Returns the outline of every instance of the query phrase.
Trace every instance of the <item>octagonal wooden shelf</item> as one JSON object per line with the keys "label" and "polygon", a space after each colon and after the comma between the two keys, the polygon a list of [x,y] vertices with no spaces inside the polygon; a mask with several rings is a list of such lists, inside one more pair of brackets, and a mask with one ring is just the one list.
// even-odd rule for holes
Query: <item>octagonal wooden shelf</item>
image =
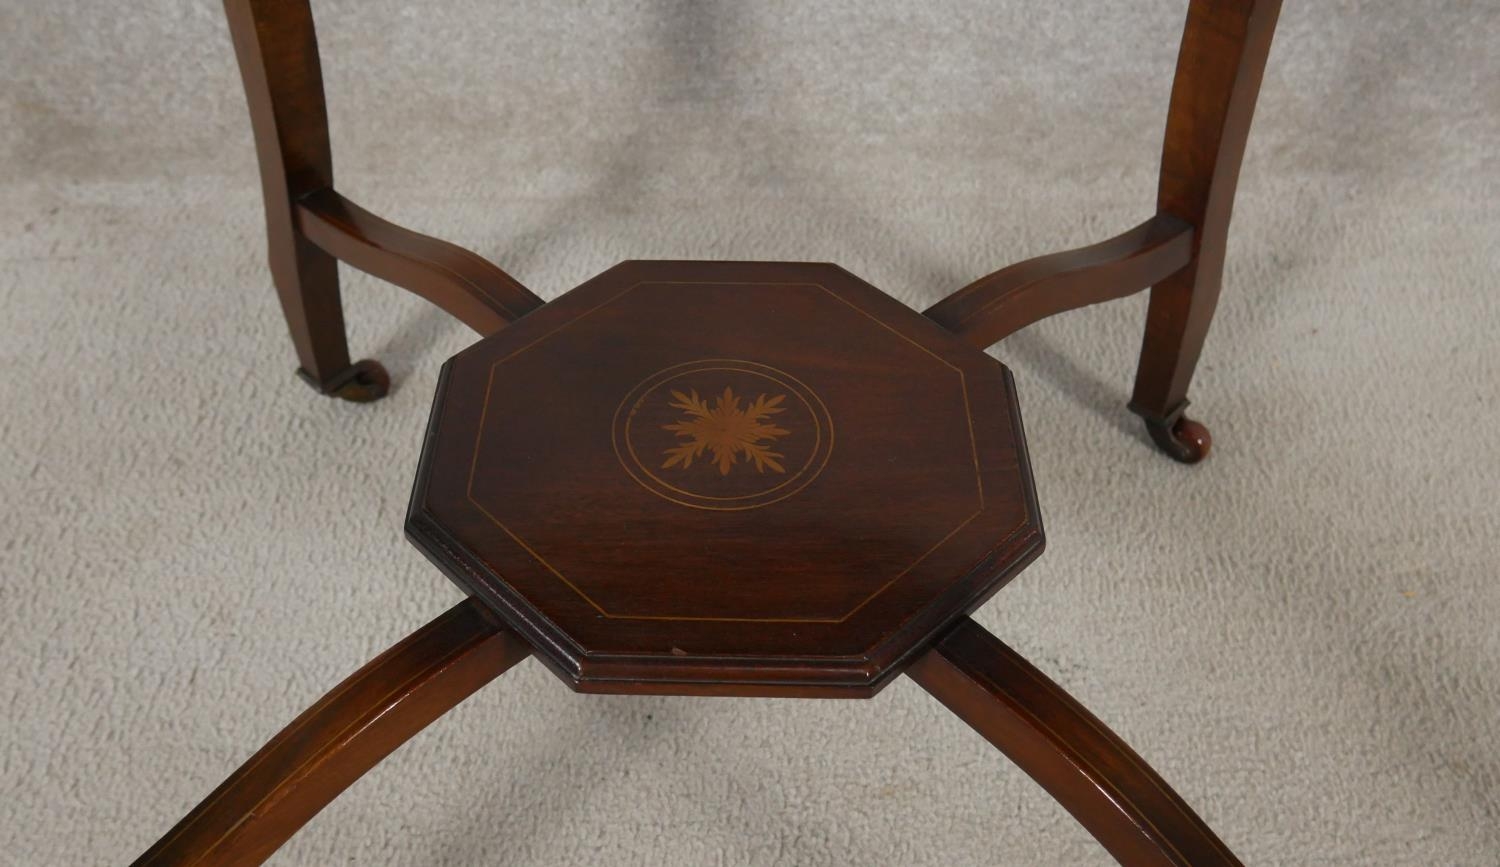
{"label": "octagonal wooden shelf", "polygon": [[408,519],[408,536],[448,575],[531,641],[544,661],[576,689],[592,692],[870,696],[941,628],[974,609],[1042,551],[1042,534],[1010,374],[1001,364],[853,275],[828,264],[634,261],[616,266],[449,360],[442,373]]}

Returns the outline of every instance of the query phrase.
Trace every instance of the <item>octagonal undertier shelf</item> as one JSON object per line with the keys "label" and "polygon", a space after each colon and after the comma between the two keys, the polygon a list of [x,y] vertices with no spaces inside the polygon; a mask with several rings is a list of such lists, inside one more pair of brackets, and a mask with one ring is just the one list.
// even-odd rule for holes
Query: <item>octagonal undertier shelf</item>
{"label": "octagonal undertier shelf", "polygon": [[1042,533],[1011,378],[1002,365],[856,277],[828,264],[635,261],[620,264],[452,358],[442,373],[407,522],[408,536],[452,579],[534,643],[540,658],[577,689],[592,692],[861,696],[873,694],[942,627],[975,608],[1042,551]]}

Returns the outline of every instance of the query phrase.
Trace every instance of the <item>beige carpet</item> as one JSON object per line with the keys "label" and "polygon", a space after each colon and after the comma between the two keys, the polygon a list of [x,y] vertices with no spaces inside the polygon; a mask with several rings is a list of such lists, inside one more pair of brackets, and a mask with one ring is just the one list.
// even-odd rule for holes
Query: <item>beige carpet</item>
{"label": "beige carpet", "polygon": [[[1192,396],[1218,443],[1211,461],[1189,470],[1156,455],[1124,408],[1144,309],[1142,297],[1045,322],[994,349],[1018,374],[1050,550],[978,615],[1132,741],[1250,864],[1500,865],[1500,286],[1500,3],[1289,2],[1274,50],[1243,175],[1224,299]],[[117,865],[136,855],[295,713],[378,650],[456,601],[458,593],[401,538],[402,515],[439,363],[473,338],[418,300],[356,273],[345,282],[354,351],[383,359],[399,383],[386,402],[360,407],[318,398],[300,384],[263,264],[260,204],[244,104],[217,4],[201,0],[18,0],[0,5],[0,438],[0,864]],[[1008,261],[1104,238],[1146,217],[1183,2],[762,2],[655,0],[593,4],[326,0],[319,4],[341,189],[370,209],[485,253],[549,298],[623,258],[780,258],[836,261],[917,307]],[[1109,863],[1105,852],[1021,773],[908,682],[866,703],[579,697],[529,661],[398,752],[298,835],[275,862],[290,865],[1064,865]]]}

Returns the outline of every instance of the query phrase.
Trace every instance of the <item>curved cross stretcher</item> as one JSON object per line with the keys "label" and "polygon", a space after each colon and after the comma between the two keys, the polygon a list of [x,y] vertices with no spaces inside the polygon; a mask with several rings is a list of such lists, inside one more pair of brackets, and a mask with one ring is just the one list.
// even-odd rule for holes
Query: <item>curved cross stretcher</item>
{"label": "curved cross stretcher", "polygon": [[[1094,245],[1016,263],[974,281],[917,317],[888,309],[863,282],[773,263],[743,265],[756,280],[779,287],[778,308],[831,317],[845,344],[865,346],[868,333],[895,337],[869,361],[896,369],[924,353],[937,361],[923,394],[970,425],[978,506],[955,506],[960,522],[912,508],[912,539],[937,539],[904,573],[872,583],[858,576],[803,584],[804,596],[783,605],[773,586],[757,604],[784,607],[800,633],[819,633],[828,646],[769,647],[782,617],[722,617],[729,595],[658,594],[643,612],[613,610],[612,584],[578,585],[519,530],[492,514],[471,473],[464,504],[441,493],[464,489],[441,460],[424,461],[423,475],[408,532],[471,596],[361,668],[281,732],[135,862],[140,865],[259,864],[362,773],[482,686],[533,653],[580,690],[751,695],[870,695],[900,674],[908,675],[1030,774],[1125,865],[1237,865],[1228,848],[1143,760],[1063,689],[966,616],[1041,551],[1041,537],[1009,376],[971,354],[1047,316],[1150,289],[1151,297],[1131,407],[1169,457],[1192,464],[1208,454],[1208,431],[1184,416],[1189,385],[1219,294],[1228,225],[1243,152],[1280,0],[1190,0],[1168,116],[1156,212],[1138,226]],[[595,284],[549,304],[475,253],[387,222],[335,192],[319,57],[308,0],[224,0],[260,157],[272,273],[304,378],[320,392],[356,401],[382,397],[390,381],[376,361],[350,361],[335,263],[342,261],[422,296],[471,327],[502,361],[520,356],[499,339],[530,348],[602,309],[591,328],[647,316],[680,296],[651,294],[680,268],[707,304],[730,283],[688,263],[629,263],[612,273],[630,289]],[[812,498],[832,489],[851,453],[868,458],[889,445],[873,434],[861,438],[804,380],[759,362],[737,361],[645,376],[616,411],[615,448],[651,520],[701,521],[708,514],[750,515],[775,502],[828,515]],[[658,410],[646,399],[689,373],[739,383],[709,400],[682,384],[663,412],[689,413],[676,429],[739,430],[692,485],[633,451],[662,448],[665,424],[628,424]],[[817,486],[786,481],[789,500],[742,465],[753,450],[761,473],[788,472],[796,422],[817,433],[805,464],[825,475]],[[491,572],[474,527],[504,539],[514,571]],[[465,404],[445,413],[441,402],[433,417],[503,439]],[[651,546],[610,539],[614,549],[649,565]],[[852,365],[839,360],[818,387],[841,390]],[[788,554],[808,562],[829,552],[811,536]],[[1006,524],[1009,509],[1020,516],[1016,532],[985,543],[981,533]],[[924,491],[925,479],[895,474],[889,491]],[[459,388],[465,352],[445,372],[445,390]],[[497,471],[508,492],[543,483]],[[887,537],[869,532],[851,558],[880,547]],[[959,372],[957,392],[944,391],[942,364]],[[798,347],[805,337],[790,323],[778,338]],[[934,478],[966,469],[933,465]],[[994,403],[975,406],[981,386]]]}

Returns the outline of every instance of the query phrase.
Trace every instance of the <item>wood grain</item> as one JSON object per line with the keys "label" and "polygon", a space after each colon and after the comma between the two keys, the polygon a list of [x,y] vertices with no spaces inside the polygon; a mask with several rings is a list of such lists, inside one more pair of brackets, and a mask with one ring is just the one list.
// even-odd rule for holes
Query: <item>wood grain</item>
{"label": "wood grain", "polygon": [[[333,186],[333,166],[320,61],[312,13],[306,0],[225,0],[224,6],[248,104],[262,184],[270,270],[304,378],[324,394],[335,394],[349,386],[356,376],[347,348],[336,260],[303,237],[296,227],[294,203],[306,194]],[[372,400],[384,391],[368,388],[348,395]]]}
{"label": "wood grain", "polygon": [[308,0],[224,0],[255,134],[265,202],[271,270],[304,377],[321,392],[361,401],[383,396],[390,380],[375,361],[349,362],[336,264],[339,259],[427,298],[486,338],[445,365],[406,526],[411,540],[473,597],[372,661],[279,734],[136,863],[141,864],[258,864],[342,790],[432,720],[531,652],[582,692],[867,697],[904,670],[1039,781],[1124,864],[1238,864],[1233,855],[1142,759],[1053,682],[966,617],[1042,551],[1042,531],[1011,376],[979,350],[1044,317],[1152,288],[1132,406],[1165,452],[1185,463],[1203,459],[1211,437],[1182,411],[1219,294],[1232,201],[1280,0],[1191,0],[1168,114],[1156,216],[1111,240],[1014,264],[977,280],[919,316],[840,268],[802,263],[626,262],[549,304],[479,255],[382,220],[335,192],[320,59]]}
{"label": "wood grain", "polygon": [[1208,454],[1206,427],[1183,420],[1188,388],[1207,335],[1220,293],[1230,218],[1246,142],[1280,8],[1280,0],[1192,0],[1180,49],[1166,127],[1158,197],[1158,213],[1183,220],[1194,228],[1191,263],[1152,287],[1138,370],[1130,408],[1143,418],[1154,441],[1170,456],[1185,463],[1196,463]]}
{"label": "wood grain", "polygon": [[370,213],[329,188],[305,196],[295,206],[299,230],[318,248],[357,268],[421,296],[484,336],[494,333],[509,322],[541,306],[545,302],[498,267],[474,253],[456,245],[403,228]]}
{"label": "wood grain", "polygon": [[[900,662],[956,616],[974,609],[1041,552],[1042,534],[1013,384],[1002,364],[841,268],[817,263],[639,262],[620,264],[454,357],[444,369],[408,519],[408,536],[460,586],[489,603],[538,649],[539,657],[576,689],[592,692],[867,697],[896,675]],[[680,461],[696,413],[707,438],[698,459]],[[761,430],[731,455],[711,450],[734,441],[734,430]],[[758,423],[742,414],[755,405],[772,407]]]}
{"label": "wood grain", "polygon": [[136,867],[187,867],[194,864],[233,867],[260,864],[328,803],[383,758],[458,703],[530,654],[530,646],[502,626],[477,602],[467,599],[371,661],[288,725],[135,862]]}
{"label": "wood grain", "polygon": [[1196,814],[1141,757],[1053,681],[972,620],[963,618],[906,672],[909,676],[1009,757],[1073,814],[1122,865],[1204,867],[1241,863]]}
{"label": "wood grain", "polygon": [[979,279],[927,309],[924,314],[978,347],[984,348],[1037,321],[1076,308],[1124,297],[1145,289],[1186,266],[1190,262],[1193,230],[1188,223],[1168,215],[1159,215],[1115,237],[1090,246],[1046,255],[1016,263]]}

